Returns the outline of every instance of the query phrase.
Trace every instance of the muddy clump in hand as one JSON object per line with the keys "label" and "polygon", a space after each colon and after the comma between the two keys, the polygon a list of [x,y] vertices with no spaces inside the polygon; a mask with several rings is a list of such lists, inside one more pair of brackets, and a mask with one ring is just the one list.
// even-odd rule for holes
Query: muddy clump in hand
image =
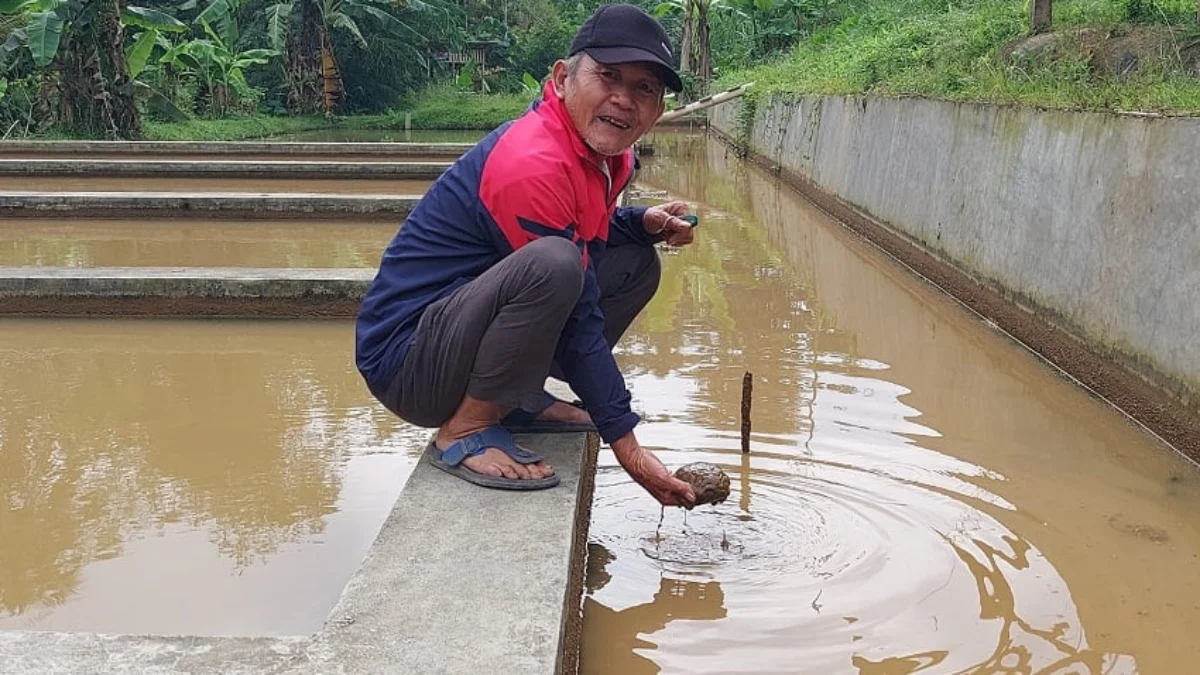
{"label": "muddy clump in hand", "polygon": [[696,505],[721,503],[727,498],[730,492],[730,481],[728,475],[717,466],[713,464],[702,462],[697,462],[685,465],[676,470],[675,477],[690,484],[694,490],[696,498]]}

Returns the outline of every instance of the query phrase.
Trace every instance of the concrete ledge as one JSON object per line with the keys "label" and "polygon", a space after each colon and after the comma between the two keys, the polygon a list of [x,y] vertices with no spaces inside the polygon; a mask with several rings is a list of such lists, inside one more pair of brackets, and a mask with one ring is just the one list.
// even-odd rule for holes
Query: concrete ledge
{"label": "concrete ledge", "polygon": [[0,316],[195,316],[232,318],[243,317],[351,317],[356,314],[362,297],[374,275],[373,269],[181,268],[128,267],[117,268],[0,267]]}
{"label": "concrete ledge", "polygon": [[0,159],[0,175],[39,176],[168,177],[192,178],[201,177],[240,178],[351,179],[358,180],[376,178],[410,178],[435,179],[453,164],[446,162],[393,162],[389,161],[369,162],[276,160],[246,161],[190,160],[117,160],[95,159]]}
{"label": "concrete ledge", "polygon": [[[818,175],[815,152],[760,140],[772,126],[754,127],[758,140],[747,143],[737,124],[740,101],[709,110],[712,116],[711,133],[765,171],[779,177],[841,223],[896,259],[917,275],[967,307],[1071,377],[1092,393],[1131,417],[1183,455],[1200,463],[1200,399],[1180,394],[1166,378],[1128,359],[1115,349],[1087,337],[1084,330],[1008,284],[981,274],[979,268],[954,257],[913,235],[913,222],[884,220],[876,210],[855,201],[814,177]],[[900,177],[953,176],[957,191],[975,189],[961,202],[1016,224],[1015,210],[1000,206],[977,182],[1006,188],[1013,182],[994,178],[993,165],[963,169],[933,171],[925,160],[950,156],[939,152],[893,153],[891,165],[872,153],[850,152],[830,141],[827,150],[836,160],[833,164],[850,163],[835,171],[825,167],[822,178],[852,179],[868,174],[890,190],[871,190],[876,206],[893,203],[879,195],[903,193],[907,204],[927,204],[940,209],[945,204],[931,197],[930,189],[902,189]],[[1084,250],[1095,241],[1079,228],[1094,227],[1097,223],[1068,208],[1062,212],[1058,207],[1070,202],[1065,196],[1053,209],[1043,200],[1031,198],[1026,205],[1069,214],[1070,244],[1051,244],[1049,240],[1021,241],[1014,237],[1015,225],[989,226],[986,218],[958,215],[938,221],[938,228],[964,226],[976,233],[990,233],[1009,238],[990,242],[989,248],[1015,260],[1042,257],[1051,250],[1059,266],[1067,269],[1065,252]],[[856,102],[847,113],[827,116],[820,112],[823,101],[834,100],[839,107],[853,100],[861,101],[861,108],[877,111],[890,99],[852,99],[845,97],[805,98],[805,110],[794,109],[784,98],[769,109],[790,120],[788,130],[800,130],[805,143],[816,143],[821,128],[849,143],[874,147],[862,139],[869,137],[855,125],[862,119]],[[971,125],[929,125],[929,117],[919,116],[885,127],[888,139],[911,139],[912,135],[896,134],[896,129],[936,129],[955,134]],[[1188,251],[1180,238],[1200,231],[1186,226],[1183,218],[1169,222],[1179,237],[1154,238],[1144,234],[1136,240],[1154,239],[1160,252]],[[1111,269],[1103,275],[1111,280],[1133,278],[1150,268],[1191,272],[1194,266],[1157,264],[1122,269],[1114,255]],[[999,107],[986,104],[955,104],[914,98],[912,105],[1000,111]],[[1178,284],[1154,285],[1155,289],[1187,290],[1195,285],[1166,276]],[[1132,217],[1112,225],[1108,232],[1125,230],[1141,220]],[[1104,190],[1089,189],[1069,190],[1067,194],[1104,195]],[[1042,112],[1018,107],[1010,112],[1020,115],[1038,115]],[[1032,220],[1044,235],[1052,230],[1043,219]],[[978,163],[981,156],[965,150],[956,154]],[[1175,304],[1149,302],[1144,308],[1179,307]],[[1032,170],[1032,174],[1048,180],[1062,177]],[[1113,281],[1112,286],[1123,288],[1143,285]],[[1159,318],[1142,322],[1150,326],[1165,325]],[[1022,180],[1022,188],[1042,185],[1036,181]],[[1190,341],[1179,339],[1190,348],[1195,344],[1193,332],[1188,334]],[[1033,162],[1038,167],[1052,166],[1054,162]],[[1188,195],[1185,189],[1178,200],[1167,200],[1181,203]],[[894,144],[883,143],[876,146],[895,150]],[[1195,307],[1194,297],[1189,297],[1188,311]],[[1181,180],[1191,174],[1185,172],[1174,175]],[[1187,148],[1191,145],[1177,143],[1170,147]],[[1105,158],[1126,156],[1115,152]],[[1058,111],[1053,116],[1076,114]],[[1127,138],[1144,138],[1132,132]],[[1021,134],[1005,138],[1027,138]],[[1096,114],[1079,113],[1090,118]]]}
{"label": "concrete ledge", "polygon": [[382,143],[292,142],[241,141],[235,142],[144,141],[0,141],[0,155],[8,158],[49,155],[170,155],[175,156],[198,155],[219,155],[334,156],[347,154],[403,157],[417,155],[426,156],[457,157],[473,147],[474,143]]}
{"label": "concrete ledge", "polygon": [[74,192],[9,192],[0,195],[0,217],[60,217],[65,214],[88,218],[151,217],[260,219],[265,218],[352,218],[358,220],[382,219],[396,221],[405,217],[420,199],[420,195],[385,196],[375,195],[343,195],[298,193]]}
{"label": "concrete ledge", "polygon": [[530,493],[503,492],[470,486],[421,461],[413,472],[367,556],[350,581],[322,630],[315,635],[277,638],[140,636],[12,631],[0,632],[0,674],[135,673],[142,675],[269,673],[295,675],[342,673],[492,673],[541,675],[575,672],[569,635],[577,635],[578,612],[563,609],[579,607],[578,586],[586,537],[598,440],[594,435],[525,436],[528,446],[545,455],[563,479],[558,488]]}

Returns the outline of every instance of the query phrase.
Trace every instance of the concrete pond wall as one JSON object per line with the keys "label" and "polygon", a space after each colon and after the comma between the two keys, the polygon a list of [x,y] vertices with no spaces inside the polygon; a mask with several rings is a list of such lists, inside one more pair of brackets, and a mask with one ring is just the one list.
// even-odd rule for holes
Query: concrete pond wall
{"label": "concrete pond wall", "polygon": [[1200,407],[1200,119],[1083,113],[906,98],[775,96],[759,101],[737,101],[711,109],[711,127],[765,164],[852,208],[1084,342],[1087,347],[1137,372],[1193,413]]}

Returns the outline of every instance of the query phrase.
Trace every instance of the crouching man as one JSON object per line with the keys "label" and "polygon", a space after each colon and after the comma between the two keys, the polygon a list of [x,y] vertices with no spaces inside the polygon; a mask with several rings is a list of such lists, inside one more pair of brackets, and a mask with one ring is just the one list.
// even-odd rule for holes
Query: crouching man
{"label": "crouching man", "polygon": [[[576,34],[567,58],[556,63],[540,97],[523,116],[494,130],[432,185],[387,247],[356,322],[356,362],[370,390],[390,411],[412,424],[438,429],[426,451],[434,465],[474,484],[524,491],[555,486],[560,479],[541,457],[513,442],[514,430],[595,429],[630,476],[664,505],[694,506],[695,493],[637,441],[634,430],[640,421],[611,349],[657,289],[660,269],[654,242],[687,245],[694,236],[681,201],[649,208],[618,208],[617,199],[634,173],[632,146],[663,114],[665,88],[681,90],[665,31],[656,20],[632,5],[605,5]],[[553,398],[542,387],[550,375],[565,381],[583,402],[581,408]]]}

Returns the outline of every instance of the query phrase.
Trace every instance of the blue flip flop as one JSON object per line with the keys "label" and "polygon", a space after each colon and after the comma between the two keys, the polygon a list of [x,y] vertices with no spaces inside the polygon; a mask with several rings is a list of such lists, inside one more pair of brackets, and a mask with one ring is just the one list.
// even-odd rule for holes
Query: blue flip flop
{"label": "blue flip flop", "polygon": [[[512,433],[556,433],[579,432],[593,432],[597,430],[594,424],[590,422],[565,422],[542,420],[535,419],[541,411],[532,412],[517,408],[510,412],[500,423]],[[551,404],[561,400],[547,394],[551,400]],[[571,405],[583,409],[582,404],[574,401]]]}
{"label": "blue flip flop", "polygon": [[461,439],[442,451],[437,448],[432,438],[426,448],[426,455],[433,466],[468,482],[485,487],[508,490],[536,490],[550,488],[559,484],[560,478],[557,474],[541,479],[516,479],[492,476],[476,472],[463,465],[462,461],[468,457],[482,454],[489,448],[497,448],[519,463],[530,464],[542,461],[542,457],[517,446],[510,432],[500,425],[492,425],[481,431]]}

